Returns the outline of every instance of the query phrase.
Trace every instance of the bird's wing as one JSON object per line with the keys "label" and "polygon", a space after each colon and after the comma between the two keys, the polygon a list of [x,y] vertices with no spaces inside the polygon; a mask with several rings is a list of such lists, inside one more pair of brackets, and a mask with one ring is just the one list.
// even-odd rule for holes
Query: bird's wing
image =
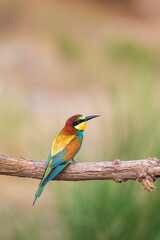
{"label": "bird's wing", "polygon": [[70,161],[75,155],[79,150],[81,146],[82,140],[77,135],[73,140],[69,142],[63,150],[52,157],[50,161],[48,166],[53,169],[57,167],[57,166],[64,165],[65,163]]}
{"label": "bird's wing", "polygon": [[77,153],[81,146],[82,141],[79,137],[75,137],[69,144],[67,144],[65,148],[52,157],[51,158],[47,167],[46,168],[43,179],[41,180],[44,182],[46,182],[47,179],[47,182],[55,177],[59,172],[63,170],[63,168],[67,166],[70,161],[75,155]]}
{"label": "bird's wing", "polygon": [[75,134],[67,135],[60,133],[54,140],[52,145],[51,152],[51,156],[53,156],[57,154],[57,153],[62,151],[70,141],[71,142],[75,137],[76,139],[76,135]]}
{"label": "bird's wing", "polygon": [[66,165],[66,163],[68,164],[69,162],[64,163],[65,159],[65,155],[67,152],[64,148],[63,150],[55,155],[51,158],[47,167],[46,168],[43,179],[42,179],[44,183],[43,184],[46,182],[46,183],[56,176],[59,172],[63,170],[63,169]]}
{"label": "bird's wing", "polygon": [[60,133],[54,140],[52,146],[51,150],[49,154],[46,166],[46,169],[48,165],[51,164],[52,161],[54,156],[63,150],[66,146],[71,141],[75,138],[76,138],[76,135],[64,135]]}
{"label": "bird's wing", "polygon": [[53,156],[49,162],[49,164],[47,168],[46,169],[44,176],[48,181],[47,182],[52,179],[67,166],[70,161],[75,155],[79,150],[81,146],[82,140],[82,139],[77,136],[71,141],[66,146],[62,151],[57,153],[57,154]]}

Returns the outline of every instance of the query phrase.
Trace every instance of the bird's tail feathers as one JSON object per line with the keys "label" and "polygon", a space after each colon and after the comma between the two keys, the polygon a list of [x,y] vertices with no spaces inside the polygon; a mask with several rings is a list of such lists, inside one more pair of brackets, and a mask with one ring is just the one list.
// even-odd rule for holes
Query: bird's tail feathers
{"label": "bird's tail feathers", "polygon": [[42,179],[40,183],[37,191],[35,195],[35,198],[33,202],[33,207],[37,199],[42,193],[46,184],[45,181],[46,183],[45,179]]}

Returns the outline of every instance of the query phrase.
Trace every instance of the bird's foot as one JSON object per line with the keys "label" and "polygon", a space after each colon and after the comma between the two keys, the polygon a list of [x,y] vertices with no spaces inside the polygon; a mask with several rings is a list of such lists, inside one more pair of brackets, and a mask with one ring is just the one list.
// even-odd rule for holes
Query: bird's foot
{"label": "bird's foot", "polygon": [[73,157],[71,161],[73,162],[71,163],[79,163],[75,160],[74,159]]}

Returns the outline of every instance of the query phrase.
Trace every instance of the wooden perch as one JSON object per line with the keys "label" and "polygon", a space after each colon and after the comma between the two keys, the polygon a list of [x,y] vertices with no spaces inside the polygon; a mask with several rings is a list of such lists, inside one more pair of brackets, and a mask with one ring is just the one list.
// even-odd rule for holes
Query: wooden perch
{"label": "wooden perch", "polygon": [[[129,180],[133,180],[141,182],[146,190],[150,191],[155,188],[153,182],[160,177],[160,168],[159,159],[149,157],[151,158],[140,160],[125,161],[115,160],[112,162],[90,162],[70,164],[59,175],[54,178],[54,180],[74,181],[93,180],[113,180],[118,183],[123,182]],[[4,175],[21,177],[34,178],[41,179],[45,170],[46,161],[37,161],[23,158],[15,157],[4,155],[0,155],[0,175]]]}

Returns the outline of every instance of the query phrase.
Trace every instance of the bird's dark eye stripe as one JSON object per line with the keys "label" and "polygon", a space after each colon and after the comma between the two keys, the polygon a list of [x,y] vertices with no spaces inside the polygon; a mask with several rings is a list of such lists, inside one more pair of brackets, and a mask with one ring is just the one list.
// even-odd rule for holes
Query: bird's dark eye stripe
{"label": "bird's dark eye stripe", "polygon": [[80,121],[80,119],[76,121],[71,124],[74,126],[75,126],[79,124],[85,120],[83,120],[81,119]]}

